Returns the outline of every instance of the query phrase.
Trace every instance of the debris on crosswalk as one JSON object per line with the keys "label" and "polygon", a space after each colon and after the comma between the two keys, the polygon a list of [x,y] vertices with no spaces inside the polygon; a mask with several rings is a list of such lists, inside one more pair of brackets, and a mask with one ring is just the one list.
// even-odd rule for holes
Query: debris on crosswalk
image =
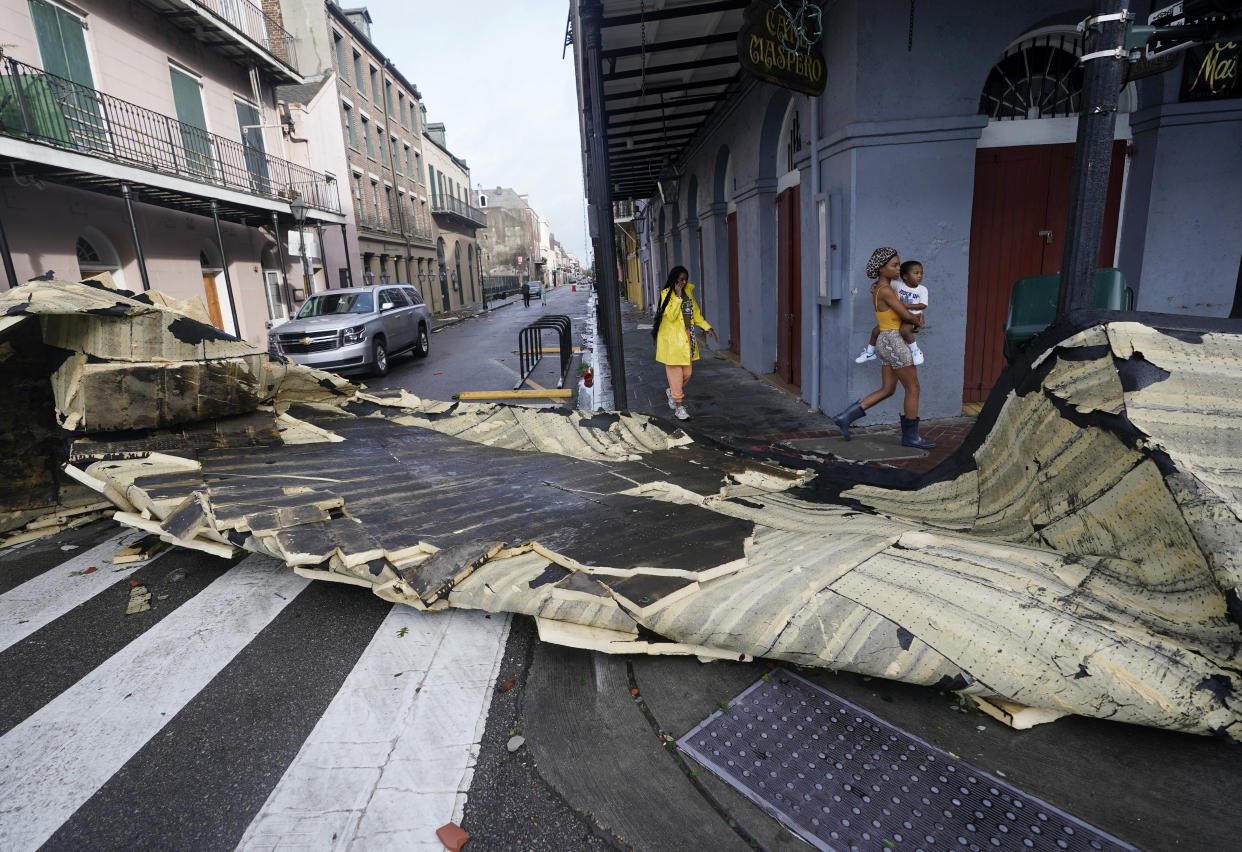
{"label": "debris on crosswalk", "polygon": [[[87,285],[48,280],[0,293],[0,338],[19,333],[48,347],[41,417],[60,431],[32,437],[26,451],[109,502],[117,521],[173,544],[229,558],[248,551],[271,556],[299,575],[366,587],[382,598],[430,612],[459,608],[530,615],[542,640],[612,653],[683,654],[708,659],[769,659],[896,679],[994,701],[1007,724],[1073,713],[1242,739],[1241,616],[1242,474],[1236,466],[1236,423],[1242,409],[1242,336],[1222,324],[1166,329],[1145,322],[1091,320],[1013,371],[957,457],[910,488],[852,478],[826,465],[794,471],[724,451],[638,414],[525,409],[500,404],[426,400],[405,392],[370,392],[328,374],[292,365],[164,307]],[[40,505],[0,504],[0,530],[16,530],[57,511],[56,482],[41,480]]]}
{"label": "debris on crosswalk", "polygon": [[436,830],[436,834],[441,843],[451,852],[460,852],[470,835],[455,823],[450,822]]}
{"label": "debris on crosswalk", "polygon": [[126,609],[126,615],[131,615],[146,611],[151,609],[151,593],[147,586],[140,584],[132,586]]}

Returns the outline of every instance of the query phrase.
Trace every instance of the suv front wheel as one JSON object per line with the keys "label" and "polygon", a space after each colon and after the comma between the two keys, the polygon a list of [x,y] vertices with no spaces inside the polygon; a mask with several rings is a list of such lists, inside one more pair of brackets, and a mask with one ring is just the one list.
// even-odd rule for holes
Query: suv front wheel
{"label": "suv front wheel", "polygon": [[418,335],[415,345],[414,352],[415,357],[424,358],[429,354],[429,336],[425,325],[419,324]]}
{"label": "suv front wheel", "polygon": [[372,353],[372,374],[381,377],[387,375],[389,366],[388,359],[388,354],[384,338],[378,336],[373,340]]}

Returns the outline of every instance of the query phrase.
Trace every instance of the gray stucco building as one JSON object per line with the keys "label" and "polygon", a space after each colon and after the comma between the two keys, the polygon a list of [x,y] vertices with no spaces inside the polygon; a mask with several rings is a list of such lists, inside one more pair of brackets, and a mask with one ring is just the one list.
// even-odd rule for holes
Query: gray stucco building
{"label": "gray stucco building", "polygon": [[[699,287],[705,314],[748,369],[782,379],[815,408],[836,410],[878,386],[877,368],[852,362],[875,322],[863,266],[875,246],[893,245],[904,259],[922,260],[931,297],[920,371],[923,417],[957,415],[964,402],[983,400],[1003,365],[1001,343],[1010,286],[1019,277],[1058,272],[1063,252],[1070,172],[1082,95],[1082,39],[1075,25],[1090,13],[1089,4],[1069,2],[915,4],[901,0],[829,2],[822,14],[823,94],[813,97],[757,80],[738,67],[736,31],[743,26],[743,10],[695,14],[696,4],[670,3],[660,19],[632,14],[631,3],[575,0],[573,21],[589,172],[593,146],[607,145],[610,200],[649,199],[640,228],[644,287],[657,292],[671,265],[687,265]],[[1199,68],[1214,46],[1183,53],[1171,70],[1128,82],[1121,93],[1099,266],[1120,267],[1140,310],[1227,317],[1233,306],[1242,250],[1242,87],[1195,88]],[[601,33],[605,134],[591,114],[585,47],[593,32]],[[678,177],[675,193],[661,198],[647,174]],[[876,410],[877,419],[895,419],[900,393]],[[1152,4],[1135,1],[1136,20],[1145,21]]]}

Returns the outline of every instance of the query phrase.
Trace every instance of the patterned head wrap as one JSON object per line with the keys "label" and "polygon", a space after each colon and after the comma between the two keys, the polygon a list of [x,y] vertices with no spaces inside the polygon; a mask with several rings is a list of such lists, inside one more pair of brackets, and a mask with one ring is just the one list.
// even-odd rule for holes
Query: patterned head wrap
{"label": "patterned head wrap", "polygon": [[878,248],[874,251],[866,265],[865,273],[867,277],[873,279],[878,278],[880,269],[886,265],[892,258],[898,254],[895,248],[885,246]]}

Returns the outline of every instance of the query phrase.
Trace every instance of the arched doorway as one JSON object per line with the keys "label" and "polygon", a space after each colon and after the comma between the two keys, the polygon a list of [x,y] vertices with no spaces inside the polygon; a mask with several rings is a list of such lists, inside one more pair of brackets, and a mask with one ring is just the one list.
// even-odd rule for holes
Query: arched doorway
{"label": "arched doorway", "polygon": [[79,236],[76,243],[76,252],[81,279],[85,279],[107,272],[111,277],[114,285],[119,289],[127,289],[118,254],[110,240],[96,228],[87,226]]}
{"label": "arched doorway", "polygon": [[801,273],[800,172],[795,166],[795,159],[803,146],[798,101],[792,99],[786,109],[777,138],[774,171],[777,181],[776,209],[777,213],[777,258],[776,353],[775,372],[780,379],[795,387],[801,387],[802,298]]}
{"label": "arched doorway", "polygon": [[[977,149],[970,240],[963,403],[983,402],[1004,367],[1003,336],[1012,284],[1020,277],[1059,273],[1064,247],[1077,125],[1083,93],[1082,43],[1078,31],[1069,27],[1050,27],[1024,35],[1007,49],[990,71],[981,93],[978,112],[989,117]],[[1132,93],[1122,92],[1107,195],[1104,232],[1101,239],[1099,266],[1112,266],[1118,232]]]}
{"label": "arched doorway", "polygon": [[203,290],[208,314],[213,325],[231,334],[237,333],[232,321],[227,292],[224,287],[223,262],[216,248],[207,244],[200,251],[200,266],[203,284]]}
{"label": "arched doorway", "polygon": [[728,147],[722,147],[717,155],[714,194],[714,203],[725,205],[724,238],[726,245],[727,300],[729,315],[729,332],[728,349],[741,356],[740,289],[737,216],[737,207],[734,195],[734,182],[731,156]]}
{"label": "arched doorway", "polygon": [[460,295],[462,291],[462,284],[463,280],[461,269],[461,246],[459,241],[455,241],[453,250],[454,258],[454,283]]}
{"label": "arched doorway", "polygon": [[449,310],[451,306],[448,275],[448,271],[446,266],[445,245],[444,239],[442,237],[437,240],[437,256],[438,274],[441,297],[441,310],[445,311]]}

